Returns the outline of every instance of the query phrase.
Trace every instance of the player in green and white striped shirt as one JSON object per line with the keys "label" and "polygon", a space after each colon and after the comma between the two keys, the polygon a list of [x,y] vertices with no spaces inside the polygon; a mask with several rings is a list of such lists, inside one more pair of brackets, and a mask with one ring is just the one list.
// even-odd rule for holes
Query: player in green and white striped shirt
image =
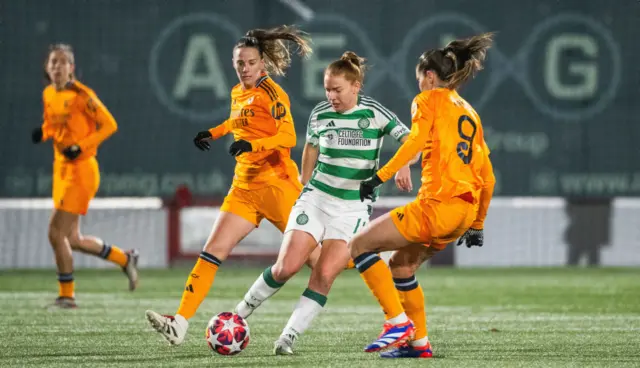
{"label": "player in green and white striped shirt", "polygon": [[[403,143],[410,131],[394,114],[372,98],[359,95],[364,75],[364,60],[352,52],[345,52],[341,58],[327,66],[324,81],[328,101],[319,103],[311,113],[308,126],[306,144],[303,152],[301,182],[306,185],[291,212],[277,262],[266,270],[255,282],[236,308],[236,312],[245,319],[265,300],[277,292],[287,280],[300,270],[313,250],[321,244],[322,248],[320,256],[313,269],[309,283],[280,337],[275,343],[274,354],[292,354],[293,343],[307,328],[326,303],[328,294],[334,280],[350,261],[350,256],[347,246],[349,240],[368,223],[372,211],[371,200],[361,201],[359,193],[360,182],[372,177],[377,171],[383,136],[388,135]],[[395,179],[401,189],[410,190],[411,184],[409,166]]]}

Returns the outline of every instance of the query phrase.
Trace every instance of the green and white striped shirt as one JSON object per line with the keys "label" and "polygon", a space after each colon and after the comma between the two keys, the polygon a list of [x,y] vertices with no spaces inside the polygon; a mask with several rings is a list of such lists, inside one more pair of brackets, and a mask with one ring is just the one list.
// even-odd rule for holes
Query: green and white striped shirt
{"label": "green and white striped shirt", "polygon": [[317,165],[307,186],[341,199],[359,201],[359,186],[361,181],[372,177],[378,169],[380,152],[384,135],[389,135],[399,141],[403,137],[409,133],[409,129],[399,120],[395,114],[370,97],[364,96],[359,96],[357,105],[348,111],[341,113],[336,112],[328,102],[321,102],[315,107],[310,116],[307,129],[306,142],[315,146],[319,146],[319,155]]}

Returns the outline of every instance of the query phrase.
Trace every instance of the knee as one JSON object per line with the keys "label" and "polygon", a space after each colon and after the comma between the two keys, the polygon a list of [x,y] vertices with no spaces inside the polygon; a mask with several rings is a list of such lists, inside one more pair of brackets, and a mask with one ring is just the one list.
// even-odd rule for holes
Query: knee
{"label": "knee", "polygon": [[287,263],[281,262],[276,262],[271,269],[272,275],[275,280],[280,283],[283,283],[287,281],[297,273],[303,265],[292,264],[292,262]]}
{"label": "knee", "polygon": [[58,225],[54,223],[49,224],[48,236],[49,240],[51,244],[51,245],[55,247],[55,245],[60,239],[64,238],[64,232],[62,228]]}
{"label": "knee", "polygon": [[76,250],[81,249],[81,242],[82,240],[80,235],[76,233],[70,234],[72,235],[67,236],[68,241],[72,249],[72,250]]}
{"label": "knee", "polygon": [[357,235],[350,240],[348,247],[351,257],[354,259],[365,251],[362,246],[363,242],[361,240],[361,236]]}
{"label": "knee", "polygon": [[394,278],[406,278],[413,277],[420,265],[420,263],[413,263],[401,262],[396,259],[395,260],[393,256],[389,261],[389,267]]}

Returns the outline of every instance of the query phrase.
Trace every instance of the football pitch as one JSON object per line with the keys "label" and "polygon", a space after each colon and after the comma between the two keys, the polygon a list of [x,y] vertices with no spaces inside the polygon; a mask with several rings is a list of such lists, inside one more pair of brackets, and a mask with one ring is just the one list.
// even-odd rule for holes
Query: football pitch
{"label": "football pitch", "polygon": [[218,272],[214,287],[194,318],[190,322],[190,329],[183,346],[172,347],[150,328],[143,313],[147,308],[163,313],[173,313],[177,308],[189,269],[142,270],[140,288],[132,294],[126,290],[126,278],[117,270],[81,270],[75,272],[79,309],[49,311],[43,307],[56,297],[57,287],[54,271],[13,271],[0,273],[0,355],[2,367],[268,367],[368,367],[373,366],[496,367],[604,367],[640,366],[640,269],[565,269],[551,268],[529,269],[422,269],[417,275],[426,295],[430,338],[434,348],[434,358],[430,360],[382,360],[377,355],[362,352],[363,347],[374,339],[380,331],[383,317],[377,303],[355,270],[346,271],[339,277],[329,298],[326,309],[297,343],[294,356],[272,356],[273,343],[284,326],[308,279],[308,270],[303,271],[248,319],[252,340],[245,351],[233,357],[212,356],[204,339],[204,329],[209,318],[219,312],[231,310],[263,269],[228,266]]}

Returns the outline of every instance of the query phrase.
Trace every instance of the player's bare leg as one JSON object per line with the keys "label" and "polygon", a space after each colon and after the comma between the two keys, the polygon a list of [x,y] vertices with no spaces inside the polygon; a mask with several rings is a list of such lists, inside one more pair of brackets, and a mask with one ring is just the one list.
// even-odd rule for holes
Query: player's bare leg
{"label": "player's bare leg", "polygon": [[266,269],[256,280],[247,292],[242,301],[235,307],[235,312],[243,318],[249,317],[253,312],[257,308],[267,299],[273,295],[294,275],[301,269],[317,246],[317,242],[315,238],[307,232],[299,230],[292,230],[285,233],[276,263]]}
{"label": "player's bare leg", "polygon": [[133,291],[137,287],[138,281],[138,275],[137,266],[139,255],[138,250],[134,249],[125,252],[116,246],[108,244],[101,239],[93,236],[86,236],[81,234],[80,229],[80,223],[79,216],[76,215],[71,226],[71,231],[68,238],[72,250],[100,257],[113,263],[121,267],[129,281],[129,290]]}
{"label": "player's bare leg", "polygon": [[319,259],[321,251],[321,247],[317,246],[312,252],[306,262],[305,262],[307,266],[311,269],[313,269],[317,263]]}
{"label": "player's bare leg", "polygon": [[409,319],[413,322],[415,330],[414,338],[407,343],[399,347],[380,354],[382,358],[428,358],[432,356],[432,351],[428,336],[424,296],[423,291],[415,276],[416,270],[426,261],[442,249],[439,247],[430,247],[420,244],[412,244],[404,248],[397,250],[392,256],[389,262],[389,267],[393,276],[393,280],[404,309]]}
{"label": "player's bare leg", "polygon": [[352,239],[349,244],[351,255],[363,279],[381,305],[386,315],[390,317],[378,339],[365,348],[365,352],[375,352],[393,346],[402,344],[414,336],[414,327],[405,312],[398,294],[395,290],[395,286],[391,272],[385,263],[379,257],[378,252],[397,250],[405,247],[411,244],[400,234],[392,220],[389,213],[375,219]]}
{"label": "player's bare leg", "polygon": [[277,355],[289,355],[293,354],[293,346],[295,342],[308,328],[313,320],[322,310],[327,300],[327,296],[333,283],[338,276],[345,268],[351,258],[348,250],[346,241],[335,239],[324,240],[318,261],[312,272],[307,288],[303,293],[297,305],[281,335],[274,345],[274,353]]}
{"label": "player's bare leg", "polygon": [[48,235],[49,241],[54,251],[58,276],[59,290],[59,294],[52,306],[63,308],[76,308],[74,289],[72,249],[67,239],[69,233],[74,219],[77,215],[60,210],[54,209],[50,219]]}
{"label": "player's bare leg", "polygon": [[255,228],[255,224],[238,215],[222,211],[213,226],[203,251],[187,279],[180,306],[175,316],[160,314],[150,310],[146,310],[146,317],[154,329],[173,345],[180,345],[185,338],[188,327],[188,321],[195,313],[197,309],[208,293],[214,281],[215,275],[221,262],[226,259],[233,248],[238,243]]}

